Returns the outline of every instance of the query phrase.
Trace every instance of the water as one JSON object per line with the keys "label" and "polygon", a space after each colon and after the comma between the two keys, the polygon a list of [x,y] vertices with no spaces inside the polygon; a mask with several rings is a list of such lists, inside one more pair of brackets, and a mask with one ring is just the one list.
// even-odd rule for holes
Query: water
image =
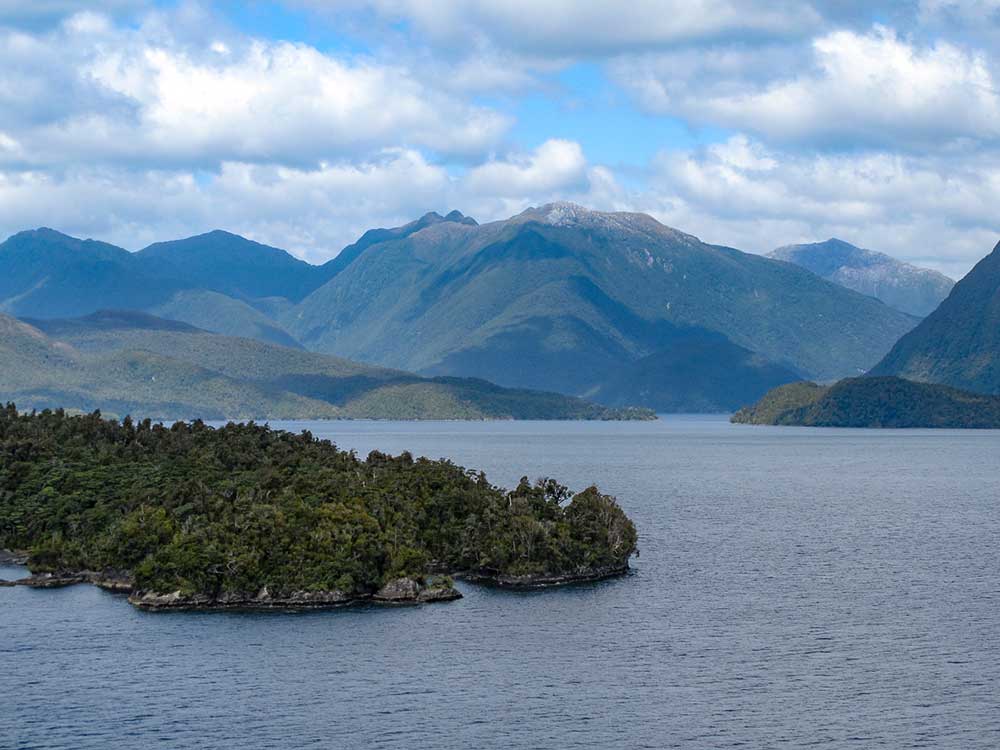
{"label": "water", "polygon": [[411,608],[299,613],[142,613],[120,596],[83,586],[53,591],[0,588],[0,748],[198,747],[203,748],[585,748],[858,747],[997,748],[1000,744],[1000,559],[996,553],[1000,530],[1000,432],[868,431],[736,427],[718,418],[674,418],[654,423],[288,423],[357,450],[410,451],[484,469],[495,482],[511,485],[522,475],[553,475],[579,489],[592,482],[615,494],[639,527],[641,555],[627,578],[555,591],[514,594],[459,584],[467,598],[453,603]]}

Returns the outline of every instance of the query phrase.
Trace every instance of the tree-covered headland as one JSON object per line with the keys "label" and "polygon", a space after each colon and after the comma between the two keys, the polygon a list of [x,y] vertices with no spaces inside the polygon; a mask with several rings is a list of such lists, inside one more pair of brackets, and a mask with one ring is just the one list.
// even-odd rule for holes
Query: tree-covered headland
{"label": "tree-covered headland", "polygon": [[201,605],[263,603],[334,603],[375,598],[401,601],[432,590],[447,599],[451,580],[429,578],[438,573],[462,573],[503,584],[539,584],[598,577],[626,570],[636,544],[636,528],[613,499],[591,487],[575,495],[553,480],[523,481],[510,492],[492,485],[485,476],[447,461],[372,453],[364,460],[306,432],[294,434],[251,423],[212,428],[199,421],[169,425],[103,419],[99,413],[73,417],[60,410],[22,414],[11,403],[0,410],[0,548],[28,550],[31,572],[63,576],[102,570],[109,580],[126,581],[135,602]]}

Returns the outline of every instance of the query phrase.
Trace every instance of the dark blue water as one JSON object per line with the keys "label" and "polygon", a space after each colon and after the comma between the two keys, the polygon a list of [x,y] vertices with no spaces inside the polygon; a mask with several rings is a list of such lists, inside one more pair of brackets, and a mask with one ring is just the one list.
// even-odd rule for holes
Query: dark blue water
{"label": "dark blue water", "polygon": [[1000,432],[853,431],[736,427],[712,417],[643,423],[328,423],[307,425],[315,433],[364,454],[374,448],[452,458],[508,485],[524,474],[557,476],[578,489],[592,482],[615,494],[639,527],[641,554],[628,578],[558,591],[510,594],[461,584],[466,599],[425,607],[284,614],[138,613],[121,597],[84,586],[55,591],[0,588],[0,748],[196,747],[201,748],[570,748],[641,747],[1000,748]]}

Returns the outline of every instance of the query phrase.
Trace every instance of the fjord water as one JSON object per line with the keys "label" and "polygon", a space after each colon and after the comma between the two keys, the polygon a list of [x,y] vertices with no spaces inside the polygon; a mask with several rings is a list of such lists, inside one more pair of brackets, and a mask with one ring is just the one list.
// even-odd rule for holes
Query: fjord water
{"label": "fjord water", "polygon": [[515,594],[459,583],[466,597],[458,602],[411,608],[368,608],[306,613],[143,613],[120,597],[85,585],[56,591],[0,588],[0,748],[198,747],[203,748],[566,748],[867,747],[992,748],[1000,746],[1000,469],[1000,432],[836,430],[733,426],[720,417],[669,417],[654,423],[400,422],[274,423],[287,429],[308,429],[362,455],[373,449],[450,458],[508,486],[522,476],[555,476],[578,490],[593,482],[616,496],[639,528],[641,554],[630,577],[559,590]]}

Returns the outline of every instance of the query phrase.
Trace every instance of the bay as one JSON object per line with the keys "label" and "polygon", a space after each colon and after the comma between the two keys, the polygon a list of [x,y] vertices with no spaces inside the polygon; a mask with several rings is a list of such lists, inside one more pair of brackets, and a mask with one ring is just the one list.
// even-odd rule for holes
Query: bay
{"label": "bay", "polygon": [[[0,587],[0,748],[198,747],[203,748],[560,748],[871,747],[994,748],[1000,746],[1000,511],[1000,431],[846,430],[733,426],[722,417],[670,417],[648,423],[540,422],[341,422],[273,423],[278,428],[310,431],[364,455],[371,450],[449,458],[509,487],[522,477],[554,476],[577,490],[593,483],[616,496],[638,527],[640,553],[629,576],[600,583],[540,592],[505,592],[461,583],[463,600],[440,605],[298,613],[148,613],[135,610],[122,597],[85,586],[52,591]],[[3,568],[0,577],[20,576],[19,569]]]}

